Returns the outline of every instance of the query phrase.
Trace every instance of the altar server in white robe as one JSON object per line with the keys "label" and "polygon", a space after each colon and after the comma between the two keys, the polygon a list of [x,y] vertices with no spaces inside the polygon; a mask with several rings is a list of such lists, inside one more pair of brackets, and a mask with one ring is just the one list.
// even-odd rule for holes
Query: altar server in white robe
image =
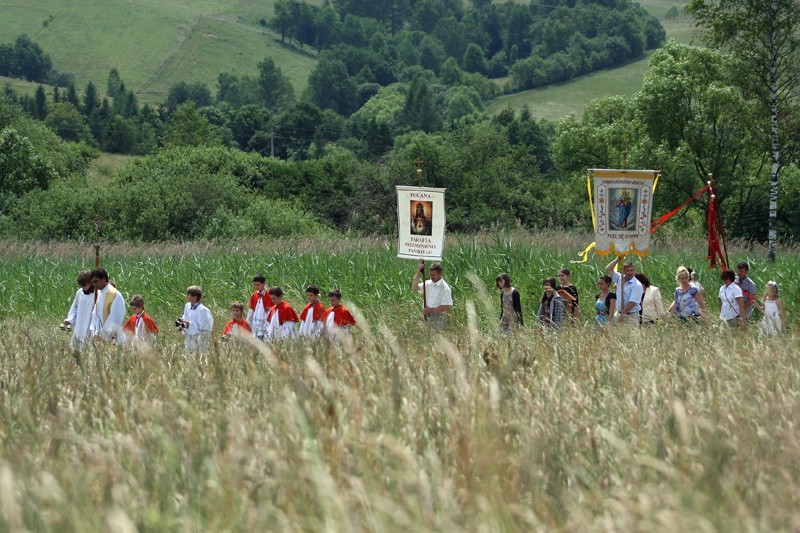
{"label": "altar server in white robe", "polygon": [[196,286],[189,286],[186,292],[186,303],[184,308],[184,312],[180,320],[180,324],[179,328],[185,337],[185,349],[188,351],[196,351],[203,354],[208,353],[211,341],[211,334],[213,326],[213,317],[210,310],[201,303],[202,295],[202,291],[200,287]]}
{"label": "altar server in white robe", "polygon": [[249,301],[247,315],[246,319],[254,335],[261,340],[265,340],[267,333],[267,323],[266,318],[269,310],[273,304],[266,285],[266,277],[262,274],[258,274],[252,279],[254,290]]}
{"label": "altar server in white robe", "polygon": [[328,292],[328,299],[331,306],[326,311],[324,318],[325,326],[325,330],[328,336],[335,341],[341,340],[342,336],[349,336],[351,333],[351,328],[356,324],[356,320],[348,309],[341,304],[342,294],[337,288]]}
{"label": "altar server in white robe", "polygon": [[269,292],[274,305],[270,309],[267,317],[268,331],[268,337],[271,341],[275,341],[283,339],[294,339],[296,336],[299,319],[295,311],[287,302],[283,300],[283,290],[279,287],[272,287]]}
{"label": "altar server in white robe", "polygon": [[319,298],[320,289],[314,285],[309,285],[306,290],[306,294],[309,302],[301,312],[299,333],[301,337],[312,339],[318,339],[323,331],[324,325],[325,308]]}
{"label": "altar server in white robe", "polygon": [[79,286],[68,315],[62,324],[72,327],[72,336],[70,342],[70,349],[81,349],[84,341],[89,338],[95,297],[94,288],[91,281],[91,275],[87,270],[79,273],[77,280]]}
{"label": "altar server in white robe", "polygon": [[107,341],[114,340],[120,345],[126,343],[126,338],[122,331],[122,326],[125,318],[126,304],[123,296],[109,281],[108,274],[103,268],[97,268],[91,272],[91,280],[97,295],[92,316],[92,335]]}

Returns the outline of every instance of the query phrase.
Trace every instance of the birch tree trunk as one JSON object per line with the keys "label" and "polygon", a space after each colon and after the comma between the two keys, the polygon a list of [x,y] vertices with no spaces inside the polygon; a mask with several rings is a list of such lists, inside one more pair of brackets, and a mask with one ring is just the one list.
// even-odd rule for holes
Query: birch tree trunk
{"label": "birch tree trunk", "polygon": [[[773,263],[776,259],[777,243],[777,210],[780,163],[780,155],[778,103],[778,74],[777,70],[779,55],[777,44],[778,28],[773,23],[769,39],[769,65],[768,69],[769,103],[771,138],[771,150],[772,158],[769,201],[768,230],[768,260]],[[777,16],[778,9],[777,0],[772,0],[771,7],[773,14]]]}

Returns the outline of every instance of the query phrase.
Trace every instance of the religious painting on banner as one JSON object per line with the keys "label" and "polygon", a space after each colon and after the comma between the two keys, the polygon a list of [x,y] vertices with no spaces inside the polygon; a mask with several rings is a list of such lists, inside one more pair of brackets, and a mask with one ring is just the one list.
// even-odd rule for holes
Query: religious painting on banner
{"label": "religious painting on banner", "polygon": [[398,257],[404,258],[441,260],[443,255],[445,223],[444,188],[432,188],[397,186],[398,200],[398,231],[399,235],[398,250]]}
{"label": "religious painting on banner", "polygon": [[649,253],[650,231],[652,208],[652,198],[660,171],[646,170],[588,169],[593,179],[593,207],[595,223],[595,252],[602,256],[612,253],[623,256],[633,253],[641,257]]}

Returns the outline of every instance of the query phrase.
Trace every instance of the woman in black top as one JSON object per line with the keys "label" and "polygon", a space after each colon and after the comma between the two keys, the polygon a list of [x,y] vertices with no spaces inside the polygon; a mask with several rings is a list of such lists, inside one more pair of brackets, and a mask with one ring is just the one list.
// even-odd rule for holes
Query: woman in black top
{"label": "woman in black top", "polygon": [[580,315],[578,291],[576,287],[570,282],[570,278],[571,274],[570,270],[566,268],[562,268],[558,273],[560,285],[555,289],[562,298],[566,304],[568,316],[577,319]]}

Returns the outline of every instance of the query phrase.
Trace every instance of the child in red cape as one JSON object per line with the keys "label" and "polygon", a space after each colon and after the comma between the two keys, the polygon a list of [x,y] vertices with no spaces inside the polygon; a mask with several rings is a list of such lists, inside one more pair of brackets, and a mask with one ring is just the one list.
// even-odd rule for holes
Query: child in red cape
{"label": "child in red cape", "polygon": [[157,326],[150,316],[144,310],[144,304],[143,297],[137,294],[132,297],[129,303],[132,315],[123,326],[123,333],[132,340],[134,339],[147,342],[149,344],[155,344],[159,330]]}

